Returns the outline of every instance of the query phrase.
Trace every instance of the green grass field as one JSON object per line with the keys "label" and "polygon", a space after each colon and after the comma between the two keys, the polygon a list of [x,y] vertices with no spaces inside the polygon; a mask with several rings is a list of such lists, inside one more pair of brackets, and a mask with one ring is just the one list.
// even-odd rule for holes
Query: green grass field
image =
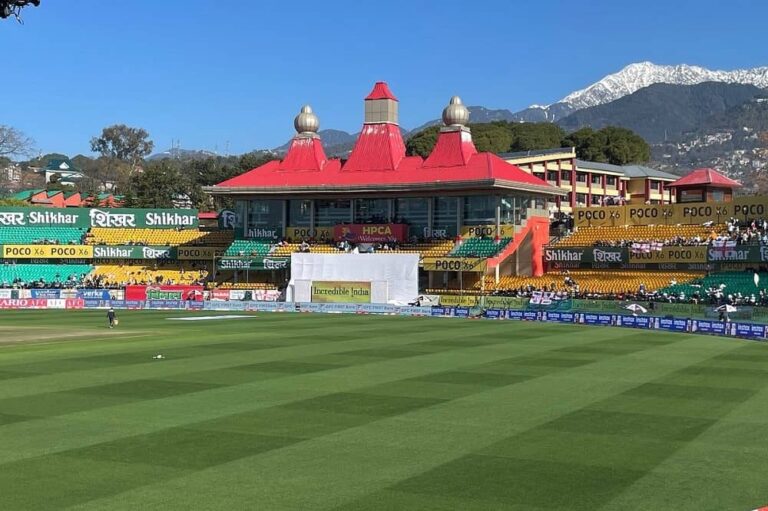
{"label": "green grass field", "polygon": [[0,510],[52,509],[121,510],[257,509],[262,510],[750,510],[768,503],[768,345],[732,339],[609,328],[453,319],[262,313],[246,319],[207,321],[169,321],[168,317],[190,317],[181,312],[121,312],[119,328],[108,331],[103,312],[5,311],[0,313]]}

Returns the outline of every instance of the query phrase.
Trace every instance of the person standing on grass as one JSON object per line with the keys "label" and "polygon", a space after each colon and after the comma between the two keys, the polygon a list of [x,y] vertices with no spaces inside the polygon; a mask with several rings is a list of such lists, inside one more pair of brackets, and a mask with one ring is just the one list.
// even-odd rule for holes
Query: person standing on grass
{"label": "person standing on grass", "polygon": [[113,308],[111,307],[108,309],[107,316],[109,324],[109,328],[112,329],[114,326],[116,322],[116,314]]}

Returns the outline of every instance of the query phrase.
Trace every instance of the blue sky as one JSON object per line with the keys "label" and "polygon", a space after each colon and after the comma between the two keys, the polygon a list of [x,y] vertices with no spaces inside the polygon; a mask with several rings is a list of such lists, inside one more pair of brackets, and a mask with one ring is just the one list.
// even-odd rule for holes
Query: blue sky
{"label": "blue sky", "polygon": [[228,144],[230,154],[277,146],[293,135],[292,120],[302,104],[312,104],[324,127],[357,132],[362,121],[362,100],[376,80],[386,80],[400,100],[400,124],[409,129],[438,116],[451,95],[460,94],[467,104],[518,110],[532,103],[550,103],[633,62],[648,60],[661,64],[689,63],[722,70],[768,65],[768,44],[764,44],[768,2],[739,0],[723,1],[476,1],[368,1],[126,0],[42,0],[40,7],[24,9],[24,26],[10,20],[0,21],[0,47],[4,54],[3,92],[0,96],[0,124],[15,126],[34,138],[41,152],[89,153],[89,139],[109,124],[123,123],[148,129],[159,151],[170,147],[172,139],[180,139],[182,147],[224,151]]}

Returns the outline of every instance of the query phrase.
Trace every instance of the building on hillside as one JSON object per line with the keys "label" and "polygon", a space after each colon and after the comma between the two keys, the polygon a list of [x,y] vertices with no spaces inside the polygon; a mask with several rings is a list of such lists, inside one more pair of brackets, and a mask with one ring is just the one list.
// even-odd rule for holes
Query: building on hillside
{"label": "building on hillside", "polygon": [[50,183],[54,175],[58,176],[58,180],[56,182],[66,185],[74,185],[86,176],[80,171],[82,170],[77,167],[74,164],[70,159],[66,158],[67,159],[52,159],[48,161],[45,167],[39,171],[45,176],[45,183]]}
{"label": "building on hillside", "polygon": [[574,207],[599,207],[605,205],[624,203],[634,204],[639,203],[666,204],[674,202],[674,195],[667,189],[667,185],[676,180],[678,176],[646,167],[635,165],[622,166],[576,159],[575,147],[533,151],[503,153],[499,155],[505,160],[567,192],[565,197],[553,197],[548,206],[551,212],[571,213]]}
{"label": "building on hillside", "polygon": [[22,170],[19,164],[11,162],[0,170],[0,181],[5,184],[12,185],[10,184],[20,183],[22,175]]}
{"label": "building on hillside", "polygon": [[[467,125],[469,112],[458,97],[453,97],[443,112],[443,124],[436,144],[429,157],[407,156],[398,121],[398,101],[384,82],[378,82],[364,101],[364,121],[360,134],[347,161],[327,157],[318,133],[319,121],[309,106],[303,107],[294,122],[296,134],[283,161],[276,160],[204,190],[209,193],[235,199],[238,236],[254,238],[284,237],[300,240],[306,232],[317,238],[344,239],[367,233],[357,239],[384,239],[369,234],[377,232],[400,242],[470,237],[483,232],[490,241],[498,240],[487,268],[527,274],[543,273],[542,248],[548,241],[549,217],[546,205],[566,192],[491,153],[478,153]],[[450,277],[438,276],[444,284]],[[430,272],[430,285],[436,272]],[[518,243],[509,243],[514,236]]]}
{"label": "building on hillside", "polygon": [[741,187],[741,183],[727,177],[713,169],[705,168],[693,170],[690,174],[678,179],[669,185],[669,188],[674,191],[677,202],[683,203],[690,202],[697,202],[724,201],[729,202],[733,200],[734,190]]}

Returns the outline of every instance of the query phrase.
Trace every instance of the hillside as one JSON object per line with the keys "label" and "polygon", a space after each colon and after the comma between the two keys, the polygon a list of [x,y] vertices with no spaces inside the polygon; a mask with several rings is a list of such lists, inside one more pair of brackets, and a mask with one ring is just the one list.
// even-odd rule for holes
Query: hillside
{"label": "hillside", "polygon": [[766,94],[766,91],[751,85],[708,82],[694,85],[654,84],[609,103],[581,109],[556,122],[566,130],[573,130],[587,126],[597,129],[607,126],[621,126],[632,130],[643,137],[650,143],[658,143],[671,140],[679,140],[683,134],[697,129],[704,122],[714,116],[724,116],[731,109],[755,98]]}
{"label": "hillside", "polygon": [[752,173],[768,171],[768,99],[759,97],[705,119],[696,129],[682,135],[680,141],[652,145],[652,158],[657,167],[674,172],[697,167],[712,167],[722,170],[734,178],[748,179]]}

